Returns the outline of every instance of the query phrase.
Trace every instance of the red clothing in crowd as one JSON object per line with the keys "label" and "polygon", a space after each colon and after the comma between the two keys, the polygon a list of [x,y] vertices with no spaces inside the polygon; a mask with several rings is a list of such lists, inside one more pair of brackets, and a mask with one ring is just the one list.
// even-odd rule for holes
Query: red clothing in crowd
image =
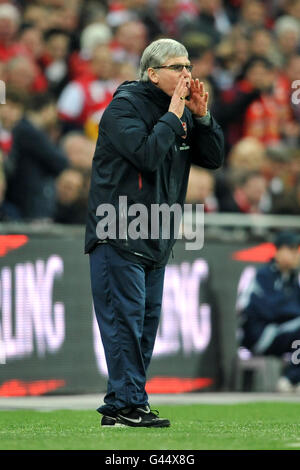
{"label": "red clothing in crowd", "polygon": [[245,115],[243,136],[251,136],[256,137],[266,145],[272,145],[278,143],[281,139],[282,126],[287,122],[292,120],[292,113],[290,103],[289,89],[287,86],[286,82],[282,77],[278,76],[275,82],[272,93],[268,94],[262,94],[259,98],[249,105]]}
{"label": "red clothing in crowd", "polygon": [[112,80],[104,81],[99,80],[95,75],[87,75],[72,82],[64,89],[59,99],[58,104],[59,115],[62,119],[82,125],[84,125],[88,119],[92,119],[93,115],[97,115],[97,125],[99,122],[99,113],[103,112],[112,99],[115,90],[117,86],[116,82]]}
{"label": "red clothing in crowd", "polygon": [[21,55],[27,54],[27,50],[24,45],[18,42],[14,42],[10,45],[5,45],[2,43],[0,43],[0,61],[2,62],[6,62],[15,57]]}

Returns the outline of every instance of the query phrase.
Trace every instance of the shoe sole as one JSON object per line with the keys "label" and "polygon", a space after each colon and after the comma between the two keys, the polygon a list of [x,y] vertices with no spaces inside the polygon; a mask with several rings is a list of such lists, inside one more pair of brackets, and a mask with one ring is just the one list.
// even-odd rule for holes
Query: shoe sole
{"label": "shoe sole", "polygon": [[150,427],[157,428],[170,427],[170,422],[166,420],[167,421],[163,421],[155,423],[151,422],[147,423],[131,423],[127,421],[123,421],[121,417],[118,417],[117,419],[117,423],[123,425],[121,426],[130,427]]}
{"label": "shoe sole", "polygon": [[110,428],[125,427],[127,426],[121,423],[116,423],[114,424],[110,424],[112,425],[106,424],[100,426],[103,428]]}

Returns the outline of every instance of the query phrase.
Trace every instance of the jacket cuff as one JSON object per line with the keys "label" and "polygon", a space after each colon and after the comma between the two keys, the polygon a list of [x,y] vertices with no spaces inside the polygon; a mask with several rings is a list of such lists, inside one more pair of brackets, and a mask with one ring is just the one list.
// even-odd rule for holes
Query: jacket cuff
{"label": "jacket cuff", "polygon": [[168,112],[158,120],[161,122],[163,122],[173,129],[172,130],[176,133],[176,134],[180,136],[184,136],[185,135],[185,131],[181,122],[179,118],[172,112]]}
{"label": "jacket cuff", "polygon": [[207,114],[205,116],[201,117],[195,117],[195,118],[197,122],[206,126],[210,125],[211,121],[211,116],[209,111],[207,111]]}

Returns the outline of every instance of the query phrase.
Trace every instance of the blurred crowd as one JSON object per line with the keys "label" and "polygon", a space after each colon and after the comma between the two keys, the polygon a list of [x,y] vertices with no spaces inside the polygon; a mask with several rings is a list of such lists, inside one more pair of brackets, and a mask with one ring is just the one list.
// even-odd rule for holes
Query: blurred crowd
{"label": "blurred crowd", "polygon": [[119,84],[126,80],[137,80],[140,55],[150,42],[161,37],[171,37],[186,45],[193,66],[193,77],[203,81],[210,95],[209,109],[224,131],[226,146],[225,167],[214,172],[194,167],[191,171],[186,202],[203,203],[207,212],[228,212],[300,215],[300,0],[32,0],[0,0],[0,85],[6,84],[6,100],[0,99],[0,221],[35,221],[46,220],[67,224],[84,224],[92,160],[97,138],[99,120]]}

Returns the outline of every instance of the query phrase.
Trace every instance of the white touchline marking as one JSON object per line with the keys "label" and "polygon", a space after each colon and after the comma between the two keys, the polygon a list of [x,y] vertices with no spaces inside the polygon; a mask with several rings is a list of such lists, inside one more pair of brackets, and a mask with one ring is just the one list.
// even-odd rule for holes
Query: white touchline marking
{"label": "white touchline marking", "polygon": [[289,443],[285,444],[286,446],[291,447],[299,447],[300,449],[300,442],[296,442],[292,443]]}

